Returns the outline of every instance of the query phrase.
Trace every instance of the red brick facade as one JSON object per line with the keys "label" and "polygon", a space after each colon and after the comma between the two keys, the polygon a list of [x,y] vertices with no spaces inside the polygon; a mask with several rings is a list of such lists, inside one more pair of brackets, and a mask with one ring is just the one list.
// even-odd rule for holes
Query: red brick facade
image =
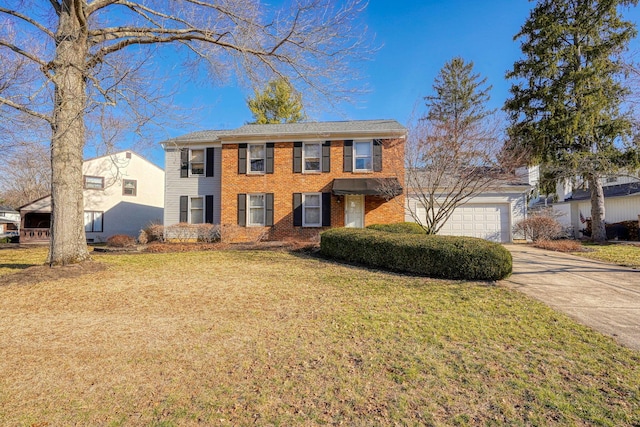
{"label": "red brick facade", "polygon": [[[343,172],[343,159],[344,141],[332,141],[330,149],[330,172],[320,173],[293,173],[293,142],[274,143],[273,173],[265,174],[246,174],[238,173],[238,156],[239,144],[222,144],[221,211],[221,223],[223,227],[236,228],[231,240],[254,240],[260,236],[270,240],[311,240],[316,238],[321,231],[330,227],[306,227],[294,226],[293,211],[293,193],[331,192],[334,178],[396,178],[404,186],[404,139],[383,140],[382,149],[382,172]],[[250,194],[253,193],[273,193],[273,227],[246,227],[238,228],[238,194]],[[402,194],[388,200],[379,196],[365,196],[364,219],[365,224],[400,222],[404,220],[404,195]],[[331,195],[331,227],[342,227],[345,223],[344,196]]]}

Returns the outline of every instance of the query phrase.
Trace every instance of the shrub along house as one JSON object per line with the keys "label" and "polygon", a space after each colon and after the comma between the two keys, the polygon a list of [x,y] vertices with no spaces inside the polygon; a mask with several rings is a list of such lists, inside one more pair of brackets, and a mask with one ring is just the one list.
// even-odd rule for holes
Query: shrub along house
{"label": "shrub along house", "polygon": [[223,229],[232,227],[238,240],[312,239],[328,227],[363,227],[367,224],[401,222],[404,218],[404,198],[402,191],[404,176],[404,145],[407,130],[395,120],[355,121],[257,125],[246,125],[234,130],[194,132],[162,143],[166,154],[165,203],[164,225],[169,226],[180,222],[194,224],[203,223],[220,224]]}

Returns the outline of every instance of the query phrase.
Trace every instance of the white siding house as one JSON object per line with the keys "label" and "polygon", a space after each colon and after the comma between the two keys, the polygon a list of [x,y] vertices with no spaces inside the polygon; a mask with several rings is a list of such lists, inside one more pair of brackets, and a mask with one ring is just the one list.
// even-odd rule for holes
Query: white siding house
{"label": "white siding house", "polygon": [[[161,223],[163,217],[164,197],[164,171],[160,168],[132,151],[121,152],[87,160],[83,163],[85,229],[87,242],[103,242],[113,235],[122,233],[136,238],[140,230],[152,222]],[[49,241],[49,234],[51,207],[50,195],[19,208],[21,216],[21,242]]]}
{"label": "white siding house", "polygon": [[166,141],[162,144],[165,151],[165,196],[164,225],[169,226],[179,223],[188,223],[195,224],[204,223],[219,224],[221,213],[221,142],[213,142],[216,138],[216,133],[211,131],[191,133],[188,138],[184,138]]}

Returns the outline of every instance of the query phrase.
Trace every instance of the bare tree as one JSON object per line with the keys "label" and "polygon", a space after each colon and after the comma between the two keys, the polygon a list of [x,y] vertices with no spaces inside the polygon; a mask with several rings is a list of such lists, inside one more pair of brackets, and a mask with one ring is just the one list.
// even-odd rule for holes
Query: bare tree
{"label": "bare tree", "polygon": [[175,0],[171,1],[107,0],[6,0],[0,7],[0,120],[13,126],[22,125],[26,117],[38,120],[50,128],[52,179],[52,237],[48,261],[50,265],[80,262],[89,258],[84,232],[82,178],[83,149],[87,139],[87,118],[113,108],[123,108],[143,126],[153,114],[153,102],[159,90],[153,83],[154,76],[148,73],[150,65],[159,54],[159,46],[172,46],[176,51],[167,57],[183,65],[179,79],[206,74],[207,82],[216,83],[229,74],[243,80],[263,82],[275,77],[288,77],[292,84],[307,91],[314,91],[336,101],[350,95],[348,80],[354,77],[349,65],[355,59],[364,57],[368,53],[366,28],[359,25],[358,18],[365,5],[362,0],[347,0],[338,3],[331,0],[296,0],[279,10],[270,10],[258,0]]}
{"label": "bare tree", "polygon": [[416,222],[422,226],[427,234],[437,234],[457,207],[484,192],[498,187],[507,178],[513,178],[513,160],[506,157],[501,149],[500,123],[494,111],[487,108],[491,86],[486,86],[486,80],[473,72],[473,64],[457,57],[446,63],[435,80],[433,95],[425,97],[427,111],[409,127],[409,134],[405,149],[406,186],[408,194],[408,212]]}
{"label": "bare tree", "polygon": [[449,138],[450,129],[439,127],[426,120],[418,120],[414,125],[410,126],[408,139],[405,148],[406,185],[409,202],[407,208],[412,218],[425,229],[426,234],[437,234],[453,213],[456,208],[484,192],[496,189],[508,179],[513,177],[511,160],[507,163],[504,158],[498,160],[498,154],[502,145],[495,124],[467,130],[464,138],[457,139]]}
{"label": "bare tree", "polygon": [[51,176],[50,163],[50,155],[48,147],[36,142],[22,144],[10,150],[10,155],[5,156],[0,161],[0,199],[4,200],[4,203],[14,208],[18,207],[49,194],[51,189],[50,180]]}

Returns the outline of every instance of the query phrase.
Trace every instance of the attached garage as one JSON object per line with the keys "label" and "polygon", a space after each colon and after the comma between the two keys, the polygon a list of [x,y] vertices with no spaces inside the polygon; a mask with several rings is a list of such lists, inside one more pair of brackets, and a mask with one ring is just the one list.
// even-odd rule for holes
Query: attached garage
{"label": "attached garage", "polygon": [[[447,235],[475,237],[502,243],[508,243],[522,236],[513,236],[513,226],[522,219],[526,218],[527,206],[527,195],[532,187],[526,185],[513,185],[503,187],[501,191],[496,191],[489,193],[484,193],[473,198],[464,204],[457,206],[453,214],[442,227],[438,234]],[[415,195],[411,194],[407,198],[407,211],[405,221],[415,221],[410,212],[414,212],[423,222],[426,217],[426,210]]]}
{"label": "attached garage", "polygon": [[[457,207],[449,219],[442,227],[439,234],[445,235],[478,237],[484,239],[497,242],[511,242],[510,204],[493,204],[469,203],[462,206]],[[426,218],[426,212],[424,208],[417,208],[417,213],[420,218]]]}

